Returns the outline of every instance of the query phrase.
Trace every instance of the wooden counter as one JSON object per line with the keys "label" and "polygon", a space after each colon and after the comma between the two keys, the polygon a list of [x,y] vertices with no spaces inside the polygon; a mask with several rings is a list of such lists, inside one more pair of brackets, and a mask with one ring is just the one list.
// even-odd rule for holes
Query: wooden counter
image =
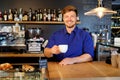
{"label": "wooden counter", "polygon": [[112,67],[110,64],[106,64],[105,62],[90,62],[77,64],[62,66],[59,65],[58,62],[48,62],[48,68],[49,76],[50,80],[114,80],[112,79],[116,80],[120,80],[120,69]]}

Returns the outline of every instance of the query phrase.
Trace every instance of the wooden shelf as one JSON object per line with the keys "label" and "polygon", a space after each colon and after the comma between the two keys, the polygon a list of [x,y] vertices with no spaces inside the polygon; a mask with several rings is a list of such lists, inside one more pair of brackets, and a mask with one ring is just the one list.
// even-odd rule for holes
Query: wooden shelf
{"label": "wooden shelf", "polygon": [[110,17],[113,19],[119,19],[120,17],[120,16],[115,16],[117,17]]}
{"label": "wooden shelf", "polygon": [[[50,24],[48,25],[53,24],[64,24],[64,22],[52,21],[0,21],[0,24],[12,24],[16,23],[25,24]],[[77,24],[80,24],[80,21],[78,21]]]}
{"label": "wooden shelf", "polygon": [[39,63],[13,63],[11,64],[15,66],[16,64],[16,66],[21,65],[27,64],[32,65],[39,65]]}
{"label": "wooden shelf", "polygon": [[116,27],[111,27],[111,29],[120,29],[120,26]]}
{"label": "wooden shelf", "polygon": [[42,53],[21,53],[23,54],[15,53],[8,53],[0,52],[0,57],[44,57],[44,54]]}

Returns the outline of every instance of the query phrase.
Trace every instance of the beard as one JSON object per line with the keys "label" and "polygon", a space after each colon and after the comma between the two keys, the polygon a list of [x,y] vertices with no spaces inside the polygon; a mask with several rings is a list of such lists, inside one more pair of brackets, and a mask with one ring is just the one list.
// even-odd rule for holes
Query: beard
{"label": "beard", "polygon": [[70,24],[66,24],[66,25],[67,28],[71,28],[75,27],[75,24],[69,25]]}
{"label": "beard", "polygon": [[65,26],[68,28],[73,28],[75,26]]}

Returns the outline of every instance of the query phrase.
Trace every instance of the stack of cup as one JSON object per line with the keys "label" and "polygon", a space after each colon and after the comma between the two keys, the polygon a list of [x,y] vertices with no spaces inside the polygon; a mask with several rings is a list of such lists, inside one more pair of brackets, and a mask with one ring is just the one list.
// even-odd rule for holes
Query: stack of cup
{"label": "stack of cup", "polygon": [[117,61],[118,57],[118,54],[117,53],[113,53],[112,51],[111,58],[111,62],[112,66],[117,68],[118,66],[118,59]]}
{"label": "stack of cup", "polygon": [[120,68],[120,54],[117,53],[117,51],[112,51],[111,56],[111,62],[112,66],[116,68]]}

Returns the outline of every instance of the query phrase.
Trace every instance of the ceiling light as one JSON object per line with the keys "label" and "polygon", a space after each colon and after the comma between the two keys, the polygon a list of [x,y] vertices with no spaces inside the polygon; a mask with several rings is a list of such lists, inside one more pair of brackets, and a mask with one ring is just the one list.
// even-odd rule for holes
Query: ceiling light
{"label": "ceiling light", "polygon": [[118,11],[114,11],[107,8],[103,7],[102,2],[104,0],[98,0],[98,7],[91,10],[83,14],[88,15],[99,16],[97,17],[101,18],[105,15],[116,14],[117,12]]}

